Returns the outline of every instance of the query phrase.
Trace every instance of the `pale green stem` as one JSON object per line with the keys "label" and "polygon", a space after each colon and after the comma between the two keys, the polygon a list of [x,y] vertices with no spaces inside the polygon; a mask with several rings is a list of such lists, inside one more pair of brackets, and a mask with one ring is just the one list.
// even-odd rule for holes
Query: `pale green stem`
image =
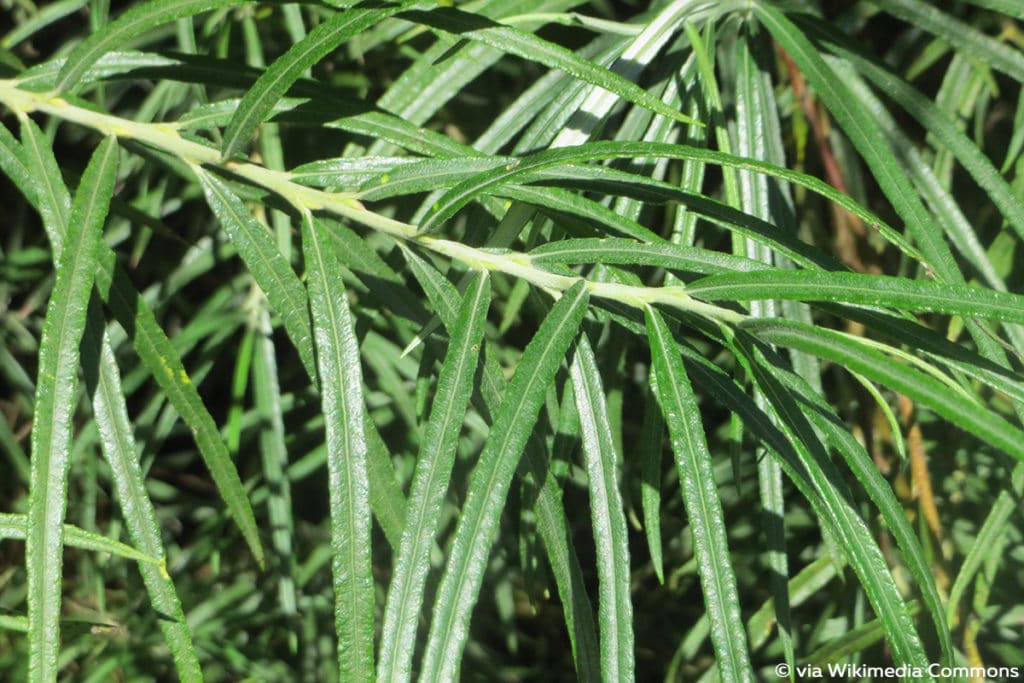
{"label": "pale green stem", "polygon": [[[461,262],[471,269],[496,271],[525,280],[557,297],[580,278],[550,272],[533,265],[530,255],[519,252],[496,253],[419,233],[417,226],[382,216],[367,209],[350,193],[328,192],[295,183],[288,172],[271,170],[256,164],[223,159],[216,148],[182,137],[173,124],[136,122],[78,106],[50,93],[37,93],[18,89],[16,80],[0,80],[0,103],[17,113],[40,112],[124,139],[133,139],[170,154],[194,167],[209,166],[223,169],[277,194],[301,210],[326,211],[403,240],[416,243],[435,252]],[[650,304],[661,304],[724,323],[735,324],[748,317],[741,313],[693,299],[682,286],[646,287],[604,282],[586,281],[592,296],[612,300],[637,309]]]}

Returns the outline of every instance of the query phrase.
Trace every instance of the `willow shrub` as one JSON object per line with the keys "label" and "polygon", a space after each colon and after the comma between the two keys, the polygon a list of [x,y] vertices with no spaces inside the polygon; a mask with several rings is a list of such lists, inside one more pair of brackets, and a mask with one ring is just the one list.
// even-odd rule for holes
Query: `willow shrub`
{"label": "willow shrub", "polygon": [[0,666],[4,679],[375,680],[750,680],[833,662],[899,666],[907,679],[931,679],[938,665],[1020,665],[1021,520],[1015,516],[1024,484],[1024,300],[1021,283],[1024,14],[1016,0],[971,0],[940,8],[918,0],[778,4],[768,0],[629,2],[532,1],[251,3],[232,0],[152,0],[112,13],[107,0],[62,0],[44,5],[6,1],[13,26],[0,43],[3,340],[3,556]]}

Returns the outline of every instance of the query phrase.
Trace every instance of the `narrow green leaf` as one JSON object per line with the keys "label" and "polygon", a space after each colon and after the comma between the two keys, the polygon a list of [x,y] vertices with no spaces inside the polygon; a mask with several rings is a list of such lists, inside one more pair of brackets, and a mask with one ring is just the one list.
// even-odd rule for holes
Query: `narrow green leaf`
{"label": "narrow green leaf", "polygon": [[376,201],[391,197],[436,190],[452,186],[475,174],[489,171],[504,164],[512,163],[514,159],[499,157],[471,157],[429,159],[407,163],[382,173],[360,188],[360,198],[369,201]]}
{"label": "narrow green leaf", "polygon": [[471,40],[478,41],[503,51],[565,72],[660,114],[681,122],[690,123],[691,119],[623,77],[582,58],[565,48],[513,27],[494,22],[482,16],[446,7],[437,7],[427,11],[414,10],[402,13],[402,18],[437,28]]}
{"label": "narrow green leaf", "polygon": [[33,120],[27,117],[21,122],[22,144],[26,164],[33,180],[25,180],[29,185],[33,185],[39,211],[50,242],[56,251],[61,250],[67,230],[69,214],[71,209],[71,197],[65,184],[48,139]]}
{"label": "narrow green leaf", "polygon": [[363,187],[376,178],[376,184],[385,184],[394,170],[400,167],[420,163],[415,157],[371,157],[342,157],[318,160],[295,167],[289,173],[293,182],[317,186]]}
{"label": "narrow green leaf", "polygon": [[[683,191],[667,183],[632,175],[637,181],[632,184],[656,191],[651,198],[656,201],[678,203],[691,218],[701,217],[712,223],[764,245],[806,268],[834,271],[844,269],[838,260],[815,247],[800,241],[794,234],[767,221],[743,212],[717,200],[701,195]],[[616,232],[638,240],[660,246],[665,240],[634,222],[621,217],[611,218],[616,212],[607,209],[603,212],[594,211],[591,206],[598,203],[582,198],[576,203],[568,203],[550,187],[542,191],[530,186],[502,186],[494,190],[497,195],[510,197],[534,204],[542,211],[558,210],[574,217],[585,217],[595,223],[599,230]],[[914,251],[899,238],[892,239],[891,228],[880,228],[881,232],[904,252],[914,257]],[[624,189],[620,187],[614,191],[609,187],[601,190],[622,196]],[[600,172],[604,175],[618,174],[619,178],[628,174],[608,170]],[[573,173],[573,166],[564,166],[565,178]],[[568,195],[568,191],[558,190]]]}
{"label": "narrow green leaf", "polygon": [[370,501],[371,509],[393,551],[398,550],[406,518],[407,501],[398,478],[388,449],[369,415],[365,415],[364,432],[367,443],[367,461]]}
{"label": "narrow green leaf", "polygon": [[421,671],[422,680],[453,680],[457,678],[462,653],[468,637],[468,625],[479,591],[488,554],[510,483],[549,386],[581,322],[587,306],[587,289],[582,281],[570,287],[555,305],[524,352],[497,414],[483,451],[473,473],[447,566],[439,588]]}
{"label": "narrow green leaf", "polygon": [[574,658],[577,676],[583,681],[599,680],[600,672],[600,652],[592,607],[578,557],[571,539],[567,514],[563,501],[561,485],[552,469],[543,461],[543,448],[533,438],[528,442],[524,456],[526,464],[535,480],[543,480],[534,508],[537,519],[537,527],[545,546],[549,563],[556,582]]}
{"label": "narrow green leaf", "polygon": [[567,189],[533,186],[515,186],[502,187],[495,193],[528,204],[548,215],[557,218],[568,216],[577,221],[582,220],[589,221],[599,232],[612,232],[644,242],[659,242],[663,240],[656,234],[636,221],[623,216],[599,202]]}
{"label": "narrow green leaf", "polygon": [[[857,509],[839,471],[828,457],[827,449],[804,414],[796,399],[777,379],[775,369],[756,348],[751,348],[750,336],[740,335],[737,354],[778,416],[777,423],[790,443],[774,446],[781,465],[813,505],[820,520],[834,537],[837,551],[844,555],[855,571],[875,612],[884,626],[897,663],[927,669],[927,658],[914,622],[890,572],[886,560]],[[784,325],[790,322],[777,319],[760,319],[757,323],[767,325]]]}
{"label": "narrow green leaf", "polygon": [[0,169],[15,185],[32,205],[39,208],[39,201],[33,181],[33,175],[28,165],[23,147],[5,126],[0,123]]}
{"label": "narrow green leaf", "polygon": [[282,612],[287,615],[297,614],[297,599],[294,579],[295,559],[293,548],[294,522],[292,512],[291,483],[286,474],[288,459],[283,412],[275,345],[273,339],[269,313],[265,310],[260,313],[256,334],[254,358],[251,369],[254,406],[260,418],[259,445],[263,474],[268,490],[267,510],[271,528],[271,542],[281,574],[278,596]]}
{"label": "narrow green leaf", "polygon": [[[408,371],[403,374],[396,365],[402,361],[402,354],[398,346],[374,332],[370,331],[362,336],[362,359],[376,379],[376,385],[387,397],[388,406],[401,421],[412,442],[419,443],[421,433],[414,398],[407,389],[406,381],[413,375],[411,358],[406,360]],[[338,261],[342,260],[339,254]]]}
{"label": "narrow green leaf", "polygon": [[[159,565],[163,562],[161,558],[149,555],[123,543],[99,534],[85,530],[70,524],[63,524],[63,541],[66,545],[99,553],[107,553],[138,562]],[[23,514],[0,513],[0,538],[18,540],[25,540],[26,536],[27,516]]]}
{"label": "narrow green leaf", "polygon": [[1024,380],[1008,368],[950,341],[940,334],[921,324],[902,318],[872,310],[823,304],[822,308],[833,314],[860,322],[873,330],[884,333],[893,343],[915,349],[927,355],[933,359],[1006,394],[1012,399],[1024,404]]}
{"label": "narrow green leaf", "polygon": [[456,156],[465,153],[465,147],[450,138],[435,131],[418,127],[400,118],[382,111],[370,111],[363,114],[351,115],[341,118],[333,117],[325,126],[335,128],[389,142],[400,146],[415,154],[442,156]]}
{"label": "narrow green leaf", "polygon": [[887,306],[907,311],[930,312],[995,319],[1007,322],[1024,323],[1024,296],[976,287],[942,284],[927,281],[887,276],[849,273],[782,270],[733,273],[708,276],[689,285],[686,291],[692,296],[709,301],[732,300],[739,301],[781,299],[812,301],[828,301],[873,306]]}
{"label": "narrow green leaf", "polygon": [[698,405],[676,344],[662,316],[648,306],[645,313],[653,364],[657,379],[655,391],[668,427],[677,466],[682,494],[692,532],[695,552],[711,628],[711,636],[723,680],[751,680],[753,676],[739,605],[739,599],[727,544],[728,537]]}
{"label": "narrow green leaf", "polygon": [[89,0],[59,0],[43,7],[30,18],[9,31],[0,41],[0,48],[11,48],[30,37],[39,31],[82,8]]}
{"label": "narrow green leaf", "polygon": [[[164,552],[155,511],[146,490],[132,428],[125,405],[125,397],[114,355],[104,331],[105,322],[99,305],[93,297],[90,301],[81,348],[81,360],[88,389],[93,398],[93,405],[104,453],[110,465],[118,498],[129,533],[137,546],[151,556],[162,557]],[[171,618],[159,620],[181,680],[201,680],[201,670],[181,605],[173,585],[163,566],[139,565],[153,607]],[[55,261],[59,261],[67,229],[67,209],[62,205],[68,195],[66,187],[56,171],[46,172],[44,168],[57,168],[49,145],[31,121],[26,121],[36,175],[45,180],[38,198],[38,206],[51,241]],[[107,249],[101,244],[101,252]]]}
{"label": "narrow green leaf", "polygon": [[95,32],[72,51],[59,74],[52,90],[59,93],[75,87],[88,69],[102,56],[116,46],[154,27],[178,19],[192,16],[201,12],[220,8],[252,4],[249,0],[153,0],[146,4],[130,9],[99,31]]}
{"label": "narrow green leaf", "polygon": [[819,52],[786,16],[776,8],[765,3],[757,3],[754,8],[758,18],[793,59],[866,162],[874,177],[904,222],[908,231],[919,246],[926,262],[942,280],[957,283],[963,279],[941,234],[923,205],[888,146],[879,144],[885,137],[878,124],[825,61]]}
{"label": "narrow green leaf", "polygon": [[214,420],[206,408],[181,360],[180,356],[156,320],[155,315],[135,288],[127,274],[116,262],[116,256],[108,247],[101,250],[96,281],[98,290],[118,321],[129,333],[137,353],[173,407],[192,431],[198,448],[219,492],[258,564],[263,565],[264,555],[253,511],[238,473]]}
{"label": "narrow green leaf", "polygon": [[492,171],[480,174],[455,186],[439,199],[421,222],[420,231],[429,231],[450,218],[473,199],[507,183],[522,182],[523,177],[542,170],[562,166],[568,172],[573,164],[622,158],[663,158],[699,162],[763,173],[805,187],[838,204],[871,225],[886,230],[890,239],[899,239],[898,234],[877,217],[858,205],[855,201],[817,178],[762,161],[686,145],[651,142],[617,141],[600,141],[572,147],[551,149],[520,158],[519,164],[508,164]]}
{"label": "narrow green leaf", "polygon": [[458,437],[472,390],[490,297],[490,281],[485,271],[476,275],[464,294],[457,319],[451,329],[451,341],[438,381],[438,388],[423,438],[411,487],[401,544],[396,557],[384,615],[377,680],[383,683],[409,680],[429,563],[429,555],[440,520],[445,494],[455,459]]}
{"label": "narrow green leaf", "polygon": [[[560,484],[543,458],[543,449],[533,437],[527,443],[525,453],[526,463],[535,479],[542,482],[535,506],[538,530],[542,536],[551,569],[557,585],[577,673],[582,680],[597,680],[600,675],[599,647],[593,612],[577,555],[568,532]],[[412,251],[406,250],[406,256],[411,270],[449,330],[455,323],[459,298],[456,287]],[[497,413],[506,389],[501,368],[490,354],[485,353],[480,392],[483,404],[476,407],[485,418]]]}
{"label": "narrow green leaf", "polygon": [[218,178],[196,167],[196,173],[202,185],[207,201],[274,310],[280,315],[286,331],[291,339],[310,378],[316,377],[311,326],[305,293],[302,283],[280,251],[270,232],[253,218],[239,198]]}
{"label": "narrow green leaf", "polygon": [[945,663],[952,664],[954,654],[951,636],[945,621],[945,614],[932,572],[922,547],[907,518],[902,505],[896,498],[891,487],[882,476],[875,462],[834,412],[825,399],[817,393],[801,378],[787,369],[779,361],[771,370],[778,380],[800,398],[802,412],[833,448],[840,453],[879,511],[898,545],[908,568],[917,582],[919,590],[935,624]]}
{"label": "narrow green leaf", "polygon": [[85,327],[87,306],[96,270],[97,254],[117,172],[118,145],[115,139],[107,137],[96,150],[84,174],[71,209],[67,233],[57,271],[57,278],[47,311],[40,348],[38,378],[33,416],[31,473],[26,546],[26,564],[28,577],[29,673],[34,680],[49,681],[57,679],[62,573],[63,531],[73,416],[77,400],[79,346]]}
{"label": "narrow green leaf", "polygon": [[93,401],[93,408],[104,454],[110,466],[118,499],[130,537],[142,552],[162,559],[159,566],[140,564],[139,568],[153,608],[166,617],[158,620],[175,663],[179,677],[182,681],[197,681],[203,679],[199,661],[180,600],[163,561],[165,553],[155,509],[146,488],[132,425],[128,415],[119,371],[110,342],[105,332],[102,310],[98,297],[94,296],[90,301],[86,328],[81,347],[84,376]]}
{"label": "narrow green leaf", "polygon": [[627,527],[619,485],[621,461],[613,441],[605,395],[594,353],[584,333],[579,338],[570,368],[576,406],[580,421],[580,434],[588,477],[592,523],[595,541],[599,584],[599,613],[602,680],[609,682],[634,680],[634,641],[630,562]]}
{"label": "narrow green leaf", "polygon": [[902,393],[917,403],[929,407],[945,418],[975,434],[985,442],[1024,462],[1024,433],[991,411],[977,404],[960,400],[940,381],[892,360],[881,352],[856,342],[852,338],[831,330],[821,329],[793,321],[748,320],[741,324],[743,328],[763,341],[789,347],[828,359]]}
{"label": "narrow green leaf", "polygon": [[641,503],[643,515],[643,524],[653,568],[660,584],[664,585],[664,567],[661,528],[661,491],[663,471],[662,466],[663,455],[662,442],[665,427],[656,398],[649,391],[645,396],[644,415],[638,457],[641,467]]}
{"label": "narrow green leaf", "polygon": [[714,274],[769,269],[768,265],[747,258],[695,247],[668,243],[658,244],[648,244],[620,238],[605,238],[601,239],[574,239],[549,242],[531,251],[531,262],[538,264],[552,263],[568,264],[598,263],[612,265],[632,265],[655,266],[677,271]]}
{"label": "narrow green leaf", "polygon": [[[292,90],[298,97],[281,97],[268,112],[275,121],[335,128],[381,140],[420,155],[444,157],[449,156],[483,156],[481,153],[438,132],[422,128],[385,110],[346,100],[322,99],[322,89],[317,83],[301,80],[294,83]],[[233,62],[190,56],[187,62],[162,70],[159,74],[176,80],[201,82],[214,81],[235,87],[249,89],[263,72],[240,67]],[[242,99],[228,98],[197,107],[179,120],[179,125],[186,130],[228,125]]]}
{"label": "narrow green leaf", "polygon": [[[30,460],[8,422],[0,419],[0,451],[4,452],[12,469],[11,483],[16,482],[20,485],[27,485],[30,479]],[[24,388],[29,391],[34,388],[30,380]]]}
{"label": "narrow green leaf", "polygon": [[[797,607],[819,593],[837,574],[836,562],[828,555],[822,555],[802,569],[788,581],[787,593],[793,607]],[[764,645],[771,633],[776,616],[776,609],[770,597],[747,621],[747,630],[752,648],[756,649]]]}
{"label": "narrow green leaf", "polygon": [[[731,132],[739,154],[783,165],[787,163],[783,140],[784,135],[777,114],[779,108],[770,76],[761,64],[771,64],[771,54],[765,34],[754,22],[746,22],[734,46],[735,125]],[[786,545],[786,506],[784,498],[781,466],[773,457],[757,457],[758,486],[762,511],[761,522],[767,547],[765,554],[780,640],[786,663],[792,668],[796,662],[793,634],[794,630],[787,586],[790,570]],[[735,174],[738,188],[738,207],[748,213],[797,233],[789,186],[759,174],[740,171]],[[769,245],[748,238],[733,241],[733,251],[768,265],[776,263],[776,255]],[[751,301],[749,307],[752,315],[758,317],[774,317],[782,313],[773,301]],[[739,453],[743,437],[743,424],[737,415],[730,417],[738,433],[734,433],[734,472],[739,473]],[[764,394],[756,387],[752,392],[755,403],[763,408],[766,401]]]}
{"label": "narrow green leaf", "polygon": [[335,13],[329,19],[312,30],[298,43],[294,45],[283,55],[272,63],[252,87],[246,92],[225,131],[222,147],[222,157],[231,158],[244,145],[275,104],[305,71],[341,44],[362,32],[379,21],[398,12],[403,7],[398,4],[367,3],[368,7],[362,10],[359,5]]}
{"label": "narrow green leaf", "polygon": [[371,562],[371,527],[361,370],[358,345],[344,289],[340,265],[329,245],[327,237],[307,210],[302,215],[302,242],[307,274],[307,285],[313,322],[328,453],[328,482],[330,497],[332,564],[335,599],[335,626],[337,634],[339,675],[342,680],[367,681],[373,676],[374,614],[374,586]]}
{"label": "narrow green leaf", "polygon": [[[963,52],[1008,75],[1024,84],[1024,54],[1008,45],[1001,43],[942,11],[942,7],[916,0],[871,0],[873,4],[913,25],[936,35]],[[1018,7],[1016,14],[1021,14]]]}
{"label": "narrow green leaf", "polygon": [[0,629],[23,633],[28,633],[28,621],[26,617],[20,616],[13,616],[2,614],[0,614]]}
{"label": "narrow green leaf", "polygon": [[[807,666],[827,667],[828,665],[848,661],[850,657],[863,652],[883,639],[887,631],[887,626],[883,619],[877,618],[855,628],[826,643],[807,656],[804,661]],[[908,609],[912,614],[916,614],[920,608],[916,601],[911,601],[908,605]]]}
{"label": "narrow green leaf", "polygon": [[[787,582],[787,594],[793,606],[799,606],[818,594],[846,564],[841,557],[839,566],[831,555],[822,555],[809,564]],[[769,598],[761,606],[747,621],[746,628],[752,649],[758,649],[768,640],[776,624],[776,609],[773,598]],[[671,667],[676,664],[680,655],[685,656],[684,647],[694,645],[688,636],[682,641],[670,667],[670,680],[678,680],[678,675],[673,676]],[[708,630],[706,614],[702,616],[692,631],[702,630],[706,635]],[[708,670],[717,675],[717,665]]]}
{"label": "narrow green leaf", "polygon": [[241,342],[235,355],[233,376],[231,385],[230,406],[224,430],[225,439],[229,449],[233,456],[238,457],[242,426],[243,402],[248,391],[250,372],[253,360],[253,349],[255,341],[255,331],[251,325],[244,330]]}
{"label": "narrow green leaf", "polygon": [[[81,89],[82,86],[123,74],[148,68],[163,68],[181,64],[178,60],[148,52],[132,51],[116,51],[107,53],[94,62],[79,79],[77,87]],[[67,58],[54,58],[30,68],[18,75],[19,88],[40,92],[54,90],[58,75],[67,62]]]}

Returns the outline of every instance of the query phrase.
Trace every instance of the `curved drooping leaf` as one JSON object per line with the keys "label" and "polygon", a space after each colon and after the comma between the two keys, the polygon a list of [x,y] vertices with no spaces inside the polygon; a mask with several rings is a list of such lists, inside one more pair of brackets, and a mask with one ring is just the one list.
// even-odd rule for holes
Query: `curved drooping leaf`
{"label": "curved drooping leaf", "polygon": [[263,551],[254,514],[237,470],[216,425],[185,368],[178,353],[157,322],[154,314],[134,287],[124,270],[117,264],[114,252],[107,247],[101,249],[96,281],[98,291],[121,325],[128,330],[137,353],[169,401],[193,433],[198,448],[219,492],[257,562],[263,565]]}
{"label": "curved drooping leaf", "polygon": [[304,38],[271,64],[260,78],[246,92],[225,131],[221,149],[224,159],[230,158],[239,151],[276,103],[302,74],[340,44],[364,31],[381,20],[396,13],[403,7],[399,4],[377,3],[367,3],[366,7],[355,6],[338,12],[308,33]]}
{"label": "curved drooping leaf", "polygon": [[808,420],[841,455],[878,509],[899,546],[905,562],[914,577],[935,625],[945,661],[952,662],[954,654],[951,635],[945,619],[945,611],[921,544],[907,519],[902,506],[865,449],[843,425],[822,396],[813,391],[804,380],[786,368],[783,363],[774,363],[770,371],[798,400],[800,408]]}
{"label": "curved drooping leaf", "polygon": [[202,676],[199,660],[178,594],[165,567],[165,553],[156,512],[145,486],[144,475],[139,462],[138,448],[128,414],[120,374],[109,339],[104,330],[104,321],[97,296],[90,301],[86,330],[81,346],[83,371],[90,392],[104,453],[111,469],[119,501],[129,534],[142,552],[160,559],[160,565],[140,564],[139,568],[154,608],[167,617],[159,621],[181,680],[199,680]]}
{"label": "curved drooping leaf", "polygon": [[[741,335],[739,339],[742,356],[752,376],[779,418],[778,423],[791,445],[773,447],[781,457],[780,464],[817,509],[818,518],[836,535],[838,549],[856,571],[873,608],[883,624],[897,662],[926,669],[927,658],[909,609],[898,589],[880,549],[853,505],[851,495],[828,456],[826,447],[799,406],[795,397],[775,376],[759,349],[751,347]],[[783,324],[790,322],[779,319],[756,319],[765,324]]]}
{"label": "curved drooping leaf", "polygon": [[[1024,84],[1024,55],[1019,51],[990,37],[943,11],[943,7],[915,0],[872,0],[872,3],[886,11],[951,43],[994,68],[1003,72]],[[1021,15],[1020,7],[1008,13]]]}
{"label": "curved drooping leaf", "polygon": [[786,299],[808,301],[826,301],[873,306],[884,306],[906,311],[929,312],[995,319],[1007,322],[1024,323],[1024,296],[975,287],[945,284],[887,276],[849,273],[823,273],[812,271],[775,270],[712,275],[694,282],[686,288],[691,296],[709,301]]}
{"label": "curved drooping leaf", "polygon": [[987,443],[1024,462],[1024,432],[1010,424],[996,414],[976,404],[960,400],[940,381],[893,360],[882,353],[840,333],[792,321],[751,319],[741,324],[744,329],[764,341],[797,349],[830,360],[887,386],[934,410],[948,420],[973,433]]}
{"label": "curved drooping leaf", "polygon": [[492,171],[480,174],[455,186],[439,199],[420,223],[420,231],[428,232],[450,218],[473,199],[502,185],[519,181],[521,177],[555,166],[569,167],[574,164],[620,158],[663,158],[699,162],[763,173],[807,188],[838,204],[871,225],[881,227],[884,222],[861,207],[854,201],[817,178],[769,163],[688,145],[651,142],[615,141],[601,141],[571,147],[557,148],[522,157],[517,164],[511,163]]}
{"label": "curved drooping leaf", "polygon": [[52,88],[58,93],[74,88],[88,69],[102,56],[113,48],[143,32],[165,23],[218,8],[251,4],[251,0],[152,0],[145,4],[132,8],[82,42],[70,53]]}

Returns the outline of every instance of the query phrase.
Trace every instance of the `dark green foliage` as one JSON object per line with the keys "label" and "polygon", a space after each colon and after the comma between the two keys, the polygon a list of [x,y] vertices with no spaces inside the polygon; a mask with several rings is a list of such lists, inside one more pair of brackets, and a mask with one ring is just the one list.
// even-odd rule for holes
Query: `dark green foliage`
{"label": "dark green foliage", "polygon": [[1010,0],[812,2],[659,0],[639,4],[559,0],[251,2],[210,0],[137,0],[62,0],[50,3],[0,2],[13,23],[0,44],[0,450],[0,680],[67,680],[729,680],[775,679],[784,666],[855,663],[917,667],[907,678],[928,680],[927,664],[1019,667],[1024,476],[1024,258],[1024,14]]}

